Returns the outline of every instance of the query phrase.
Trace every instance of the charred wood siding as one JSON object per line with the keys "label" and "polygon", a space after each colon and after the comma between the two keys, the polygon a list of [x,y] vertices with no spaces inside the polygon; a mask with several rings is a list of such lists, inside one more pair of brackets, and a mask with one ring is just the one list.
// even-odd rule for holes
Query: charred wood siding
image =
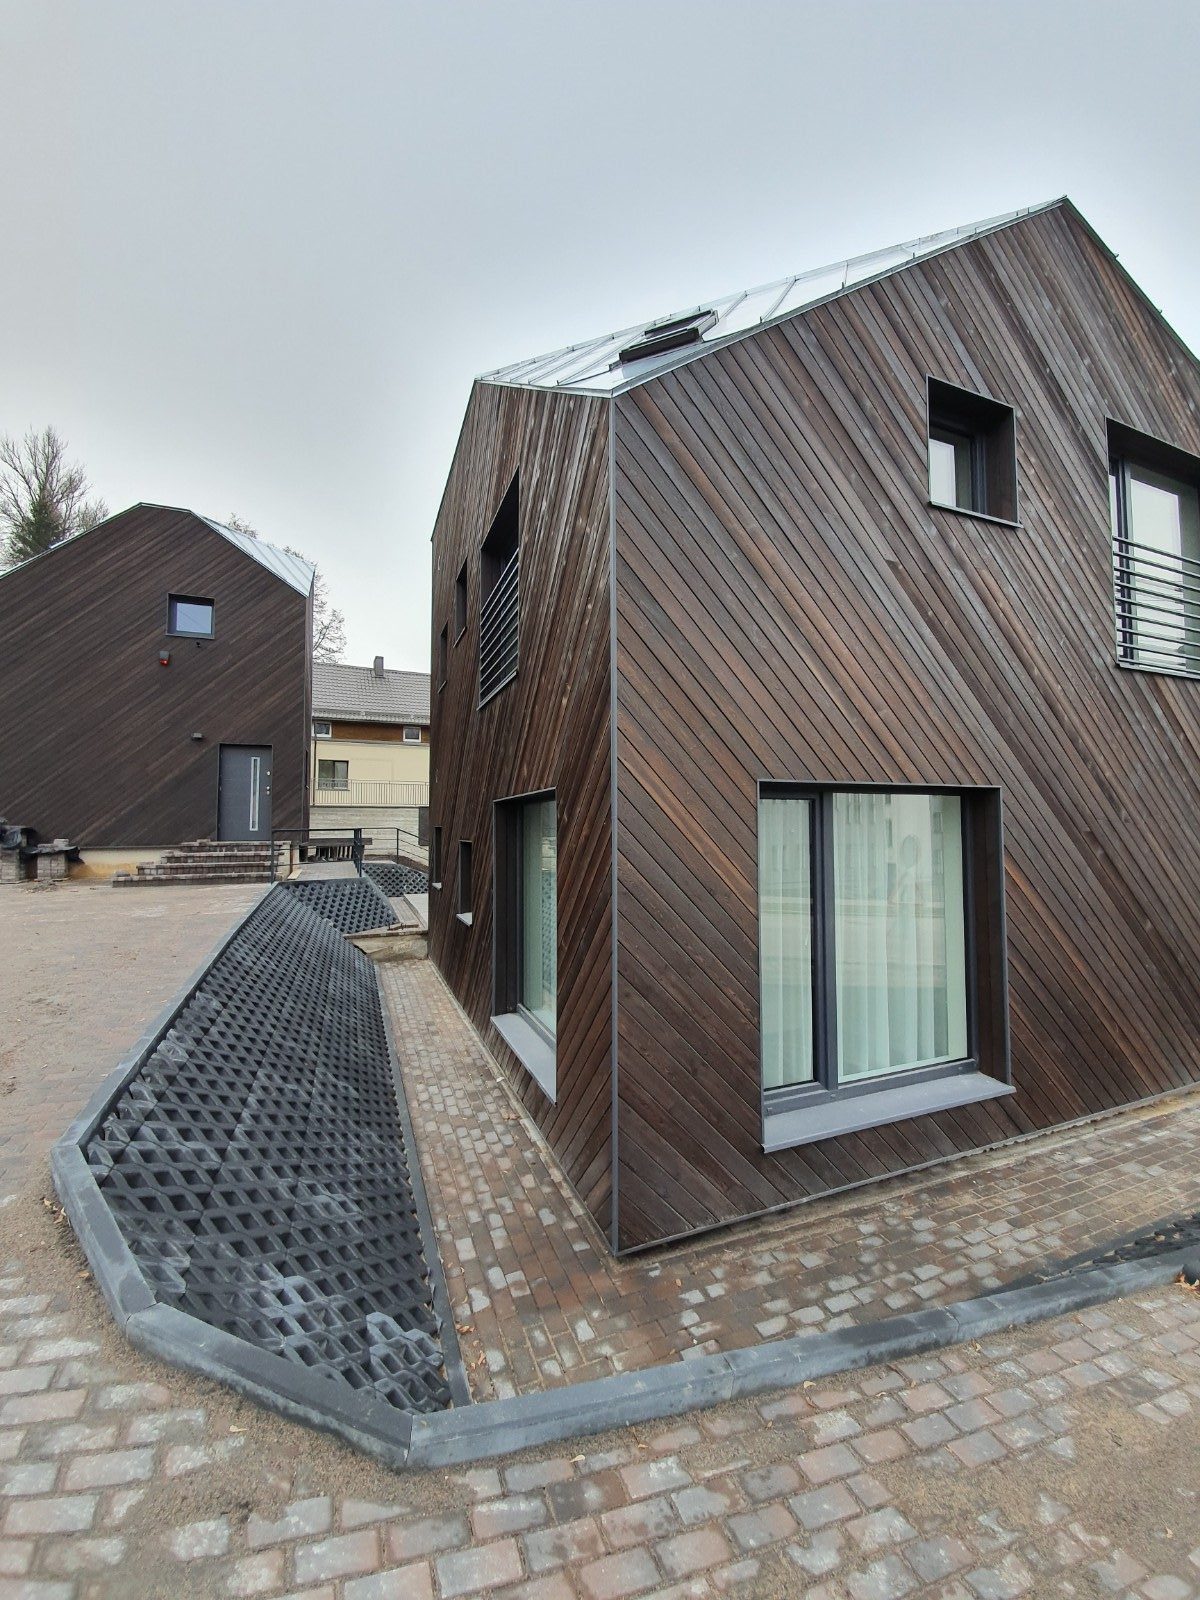
{"label": "charred wood siding", "polygon": [[[440,691],[434,659],[430,823],[442,829],[442,888],[430,893],[431,956],[549,1141],[592,1216],[608,1228],[611,1164],[611,855],[609,729],[610,669],[608,408],[604,402],[479,384],[474,389],[434,534],[432,640],[448,627],[446,686]],[[558,983],[557,1102],[549,1101],[489,1023],[493,1010],[493,801],[545,789],[556,790],[558,815]],[[520,474],[520,666],[516,678],[479,709],[479,551],[498,508],[516,472]],[[472,844],[473,922],[469,927],[457,919],[459,841]],[[467,570],[467,627],[455,641],[455,581],[465,562]]]}
{"label": "charred wood siding", "polygon": [[[1200,856],[1195,817],[1200,766],[1200,684],[1119,669],[1115,659],[1105,420],[1107,415],[1200,454],[1198,367],[1070,211],[1057,208],[916,266],[646,383],[616,401],[614,460],[617,637],[618,1245],[628,1249],[1103,1110],[1200,1079]],[[767,1156],[760,1149],[755,785],[757,779],[1002,786],[1005,812],[1013,1097]],[[1020,529],[927,506],[925,390],[927,374],[1016,406]]]}
{"label": "charred wood siding", "polygon": [[[141,505],[0,579],[0,813],[37,828],[44,837],[66,836],[85,846],[164,846],[217,832],[218,745],[223,742],[273,746],[272,801],[274,825],[299,828],[306,823],[306,762],[309,743],[308,600],[187,512]],[[204,641],[166,636],[169,593],[213,598],[216,637]],[[170,667],[159,666],[159,649],[171,650]]]}

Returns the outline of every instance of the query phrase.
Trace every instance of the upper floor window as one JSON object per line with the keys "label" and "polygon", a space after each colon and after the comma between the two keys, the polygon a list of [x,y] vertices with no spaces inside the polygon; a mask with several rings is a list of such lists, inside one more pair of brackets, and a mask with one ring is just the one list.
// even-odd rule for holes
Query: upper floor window
{"label": "upper floor window", "polygon": [[514,476],[482,545],[480,556],[479,705],[483,704],[516,676],[518,665],[519,601],[519,496],[518,477]]}
{"label": "upper floor window", "polygon": [[214,634],[214,604],[211,599],[171,594],[168,603],[168,634],[201,638],[212,638]]}
{"label": "upper floor window", "polygon": [[332,726],[331,721],[313,720],[313,737],[319,739],[327,739],[332,738]]}
{"label": "upper floor window", "polygon": [[422,727],[407,725],[403,727],[402,740],[405,743],[413,743],[418,744],[422,742]]}
{"label": "upper floor window", "polygon": [[1154,671],[1200,676],[1200,460],[1115,424],[1109,424],[1110,467],[1109,478],[1118,656],[1124,664]]}
{"label": "upper floor window", "polygon": [[1014,414],[1011,407],[932,378],[928,379],[928,465],[930,502],[1007,522],[1015,522],[1017,505]]}
{"label": "upper floor window", "polygon": [[464,563],[458,574],[455,584],[454,609],[455,641],[461,638],[466,630],[468,617],[467,564]]}
{"label": "upper floor window", "polygon": [[445,687],[448,673],[448,627],[444,626],[440,632],[438,641],[437,676],[437,685],[439,692]]}

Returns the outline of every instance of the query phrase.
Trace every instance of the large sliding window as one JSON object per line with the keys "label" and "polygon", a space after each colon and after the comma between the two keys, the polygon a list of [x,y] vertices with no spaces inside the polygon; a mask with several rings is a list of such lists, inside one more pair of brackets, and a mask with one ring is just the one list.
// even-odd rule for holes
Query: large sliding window
{"label": "large sliding window", "polygon": [[499,801],[495,808],[495,1026],[550,1098],[556,1093],[558,838],[556,800],[551,792]]}
{"label": "large sliding window", "polygon": [[[776,1148],[1007,1092],[1007,1083],[981,1072],[978,1032],[974,1025],[980,917],[985,921],[982,943],[994,945],[1000,931],[970,891],[972,849],[992,857],[985,887],[1002,922],[996,855],[981,808],[999,807],[958,793],[870,789],[790,789],[772,785],[761,792],[759,824],[760,961],[762,1078],[767,1148]],[[998,996],[997,979],[988,976],[988,999]]]}

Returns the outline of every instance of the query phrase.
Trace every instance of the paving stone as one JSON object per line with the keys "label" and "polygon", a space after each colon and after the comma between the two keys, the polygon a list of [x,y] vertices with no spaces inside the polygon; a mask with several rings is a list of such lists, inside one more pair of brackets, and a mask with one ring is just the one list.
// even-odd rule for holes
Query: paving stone
{"label": "paving stone", "polygon": [[317,1583],[339,1578],[357,1576],[373,1571],[379,1564],[380,1546],[378,1534],[372,1530],[362,1530],[357,1532],[333,1536],[315,1543],[296,1546],[294,1556],[296,1580],[300,1583]]}
{"label": "paving stone", "polygon": [[45,1496],[26,1500],[15,1500],[9,1505],[3,1530],[9,1535],[65,1534],[81,1532],[91,1528],[96,1510],[97,1496],[93,1494]]}
{"label": "paving stone", "polygon": [[530,1573],[541,1573],[552,1569],[576,1565],[605,1555],[605,1541],[597,1518],[587,1516],[559,1526],[536,1530],[524,1535],[521,1541],[526,1565]]}
{"label": "paving stone", "polygon": [[477,1595],[513,1582],[521,1576],[521,1559],[515,1539],[507,1538],[470,1549],[438,1556],[435,1565],[440,1591],[445,1600],[452,1600],[459,1595]]}
{"label": "paving stone", "polygon": [[245,1540],[252,1549],[327,1533],[332,1525],[332,1504],[329,1496],[317,1496],[289,1504],[280,1518],[266,1520],[254,1514],[247,1520]]}
{"label": "paving stone", "polygon": [[641,1593],[661,1582],[659,1570],[647,1551],[634,1549],[607,1556],[580,1569],[577,1576],[582,1593],[589,1600],[621,1600],[625,1597]]}

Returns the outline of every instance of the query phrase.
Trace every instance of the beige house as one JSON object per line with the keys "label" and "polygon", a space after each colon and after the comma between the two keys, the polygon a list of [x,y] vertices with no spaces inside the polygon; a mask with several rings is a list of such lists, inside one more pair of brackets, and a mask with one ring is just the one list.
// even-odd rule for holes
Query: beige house
{"label": "beige house", "polygon": [[386,668],[382,656],[375,657],[372,667],[314,662],[312,683],[311,824],[312,830],[362,828],[373,840],[373,854],[424,853],[429,776],[430,675]]}

